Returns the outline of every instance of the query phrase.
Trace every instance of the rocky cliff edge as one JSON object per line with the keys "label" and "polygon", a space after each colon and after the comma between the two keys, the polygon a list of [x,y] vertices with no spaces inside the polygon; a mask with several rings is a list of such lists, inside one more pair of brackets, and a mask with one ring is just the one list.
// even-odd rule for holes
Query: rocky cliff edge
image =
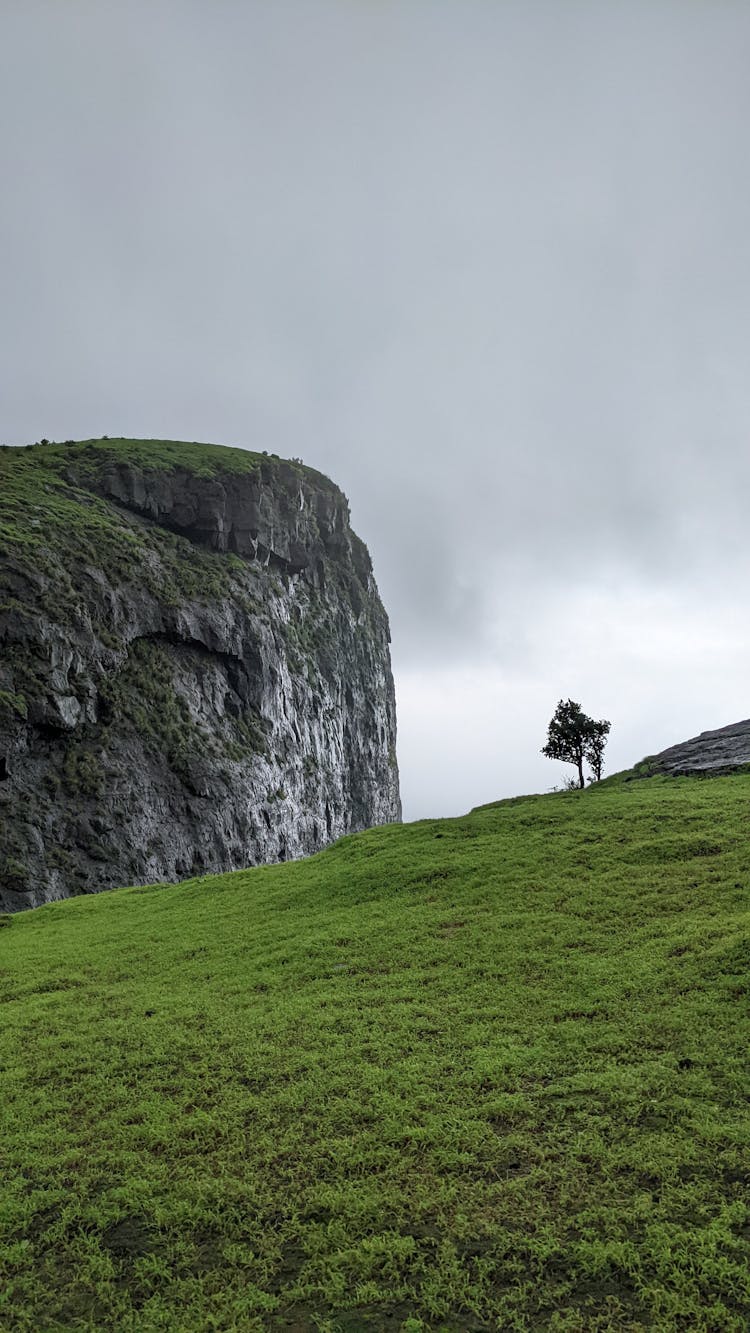
{"label": "rocky cliff edge", "polygon": [[660,773],[673,776],[706,776],[732,772],[750,765],[750,719],[716,729],[706,731],[693,738],[670,747],[656,755],[647,757],[637,768],[636,772],[648,775]]}
{"label": "rocky cliff edge", "polygon": [[400,818],[394,698],[388,628],[366,548],[350,528],[348,502],[333,482],[299,462],[217,446],[154,441],[99,440],[0,450],[0,909],[13,910],[121,884],[166,881],[309,854],[344,833]]}

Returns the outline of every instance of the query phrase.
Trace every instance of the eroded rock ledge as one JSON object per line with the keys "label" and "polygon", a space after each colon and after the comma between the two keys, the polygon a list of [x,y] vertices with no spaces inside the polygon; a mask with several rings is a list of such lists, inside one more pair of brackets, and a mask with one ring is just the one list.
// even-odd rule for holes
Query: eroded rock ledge
{"label": "eroded rock ledge", "polygon": [[674,776],[703,775],[725,773],[750,764],[750,719],[713,730],[704,732],[689,740],[671,747],[654,756],[650,756],[644,763],[654,773],[666,773]]}

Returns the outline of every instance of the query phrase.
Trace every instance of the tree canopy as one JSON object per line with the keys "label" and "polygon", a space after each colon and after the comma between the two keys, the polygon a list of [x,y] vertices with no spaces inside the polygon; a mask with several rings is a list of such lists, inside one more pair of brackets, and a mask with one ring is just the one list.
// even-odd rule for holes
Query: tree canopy
{"label": "tree canopy", "polygon": [[591,770],[592,780],[600,781],[603,767],[603,753],[611,726],[610,721],[593,719],[585,714],[577,702],[560,700],[548,728],[547,741],[541,752],[547,757],[572,764],[577,768],[579,787],[583,788],[585,784],[583,764],[587,763]]}

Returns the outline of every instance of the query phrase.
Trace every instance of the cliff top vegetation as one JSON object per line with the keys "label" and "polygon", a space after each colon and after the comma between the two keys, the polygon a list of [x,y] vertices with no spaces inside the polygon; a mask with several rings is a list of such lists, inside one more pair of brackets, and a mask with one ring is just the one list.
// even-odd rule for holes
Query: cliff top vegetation
{"label": "cliff top vegetation", "polygon": [[[83,570],[88,579],[98,571],[119,585],[136,582],[160,600],[175,602],[190,596],[208,601],[235,593],[231,575],[242,566],[233,554],[200,547],[183,534],[124,509],[105,494],[97,493],[97,484],[112,466],[128,465],[148,474],[169,475],[177,471],[206,480],[257,474],[264,483],[286,487],[303,476],[315,489],[341,496],[331,479],[295,460],[214,445],[168,441],[103,439],[78,442],[43,443],[23,448],[0,447],[0,558],[7,557],[17,574],[34,582],[36,603],[69,620],[81,598],[75,582]],[[23,600],[13,596],[0,605],[1,610],[24,614]]]}
{"label": "cliff top vegetation", "polygon": [[[111,461],[133,461],[146,458],[152,471],[175,466],[177,458],[192,457],[190,446],[164,445],[164,452],[150,450],[151,441],[97,441],[68,445],[45,445],[0,450],[0,559],[6,558],[5,598],[0,603],[0,615],[27,616],[39,608],[58,620],[73,622],[83,613],[80,579],[89,587],[100,574],[119,587],[135,585],[162,601],[175,603],[188,596],[209,600],[226,595],[233,588],[232,575],[241,564],[235,557],[196,546],[187,537],[128,512],[93,491],[87,483]],[[223,451],[217,446],[200,446],[200,463]]]}
{"label": "cliff top vegetation", "polygon": [[750,776],[608,781],[587,790],[506,801],[455,819],[379,829],[344,839],[310,860],[164,887],[127,889],[22,913],[0,932],[0,978],[4,1200],[0,1223],[0,1324],[9,1331],[59,1328],[375,1330],[642,1329],[745,1330],[750,1306],[747,1078],[750,854],[745,830]]}
{"label": "cliff top vegetation", "polygon": [[278,466],[312,477],[329,488],[338,489],[328,477],[305,464],[299,459],[284,459],[274,453],[200,442],[124,438],[104,436],[81,441],[50,442],[45,440],[32,445],[0,447],[0,467],[4,461],[36,469],[40,467],[57,471],[73,464],[88,466],[95,471],[109,463],[127,463],[151,471],[171,472],[180,467],[199,477],[212,478],[223,473],[238,475],[257,472],[263,466],[271,470]]}
{"label": "cliff top vegetation", "polygon": [[65,550],[78,536],[104,547],[115,529],[122,528],[122,518],[107,501],[93,493],[91,487],[109,466],[129,465],[148,473],[171,474],[178,470],[206,480],[257,473],[266,482],[298,476],[329,492],[341,493],[331,480],[298,460],[286,460],[273,455],[203,443],[153,440],[103,439],[0,448],[0,555],[9,553],[10,546],[34,550],[61,538]]}

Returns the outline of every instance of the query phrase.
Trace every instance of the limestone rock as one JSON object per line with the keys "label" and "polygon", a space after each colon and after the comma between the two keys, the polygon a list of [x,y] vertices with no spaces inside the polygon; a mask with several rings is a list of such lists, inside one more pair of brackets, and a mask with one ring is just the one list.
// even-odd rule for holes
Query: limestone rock
{"label": "limestone rock", "polygon": [[347,499],[331,481],[301,464],[238,450],[164,442],[93,441],[0,451],[0,910],[13,910],[118,885],[174,880],[312,853],[346,832],[400,819],[394,701],[388,626],[365,545],[351,531]]}
{"label": "limestone rock", "polygon": [[643,762],[650,772],[674,775],[705,775],[722,773],[750,764],[750,719],[705,732],[685,742],[672,746]]}

